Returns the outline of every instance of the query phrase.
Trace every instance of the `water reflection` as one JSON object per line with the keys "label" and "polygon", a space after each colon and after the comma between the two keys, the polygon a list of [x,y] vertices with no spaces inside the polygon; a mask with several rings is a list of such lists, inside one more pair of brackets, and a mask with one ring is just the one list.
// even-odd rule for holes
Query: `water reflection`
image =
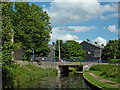
{"label": "water reflection", "polygon": [[55,90],[52,88],[83,88],[90,89],[90,87],[85,84],[83,78],[82,74],[75,74],[71,72],[72,73],[57,74],[59,75],[55,76],[50,75],[52,76],[47,76],[41,79],[33,80],[24,84],[19,87],[23,88],[48,88],[52,90]]}

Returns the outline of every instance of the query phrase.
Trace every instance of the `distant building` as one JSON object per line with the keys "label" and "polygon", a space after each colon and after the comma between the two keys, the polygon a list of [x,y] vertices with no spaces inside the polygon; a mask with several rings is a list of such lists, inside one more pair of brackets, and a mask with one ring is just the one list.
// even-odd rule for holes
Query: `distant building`
{"label": "distant building", "polygon": [[14,51],[15,56],[15,60],[22,60],[23,59],[22,56],[22,49],[17,49],[19,50]]}
{"label": "distant building", "polygon": [[55,50],[56,50],[54,45],[49,44],[50,49],[50,53],[48,55],[41,57],[36,57],[35,59],[38,61],[54,61],[55,55]]}
{"label": "distant building", "polygon": [[81,45],[83,50],[87,52],[86,53],[85,60],[101,60],[101,58],[102,48],[98,45],[96,44],[98,43],[94,44],[93,44],[88,41],[84,41],[81,43],[79,44]]}
{"label": "distant building", "polygon": [[50,51],[50,53],[48,55],[49,58],[55,58],[55,50],[56,50],[54,45],[50,45],[49,43]]}
{"label": "distant building", "polygon": [[[55,58],[55,50],[56,50],[54,46],[55,45],[51,45],[49,44],[50,49],[50,53],[48,55],[41,57],[35,57],[36,60],[39,60],[42,61],[40,60],[47,61],[51,59]],[[15,60],[22,60],[23,59],[22,54],[23,53],[22,49],[20,49],[15,51],[14,50],[15,56]]]}

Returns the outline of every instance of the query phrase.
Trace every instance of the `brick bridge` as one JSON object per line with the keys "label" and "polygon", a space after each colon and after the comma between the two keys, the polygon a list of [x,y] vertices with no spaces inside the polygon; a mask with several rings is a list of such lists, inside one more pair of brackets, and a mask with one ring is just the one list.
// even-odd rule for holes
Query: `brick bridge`
{"label": "brick bridge", "polygon": [[88,70],[89,70],[91,66],[96,65],[98,65],[103,64],[101,65],[105,64],[109,64],[107,63],[103,63],[89,62],[39,62],[39,67],[44,68],[55,68],[59,71],[57,72],[60,73],[65,72],[69,70],[68,68],[71,67],[77,67],[81,66],[81,71]]}

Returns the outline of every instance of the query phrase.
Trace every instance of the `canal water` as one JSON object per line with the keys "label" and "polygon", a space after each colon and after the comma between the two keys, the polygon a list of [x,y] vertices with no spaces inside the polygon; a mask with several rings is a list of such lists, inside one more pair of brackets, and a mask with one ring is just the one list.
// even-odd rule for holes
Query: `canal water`
{"label": "canal water", "polygon": [[[47,88],[51,90],[54,90],[54,88],[63,88],[64,89],[65,88],[76,88],[87,89],[91,90],[89,86],[87,85],[86,84],[83,79],[83,75],[81,74],[75,74],[72,72],[69,73],[59,74],[55,76],[47,76],[43,78],[35,80],[30,81],[21,85],[21,86],[18,87],[21,88]],[[61,90],[63,89],[61,89],[59,89]]]}

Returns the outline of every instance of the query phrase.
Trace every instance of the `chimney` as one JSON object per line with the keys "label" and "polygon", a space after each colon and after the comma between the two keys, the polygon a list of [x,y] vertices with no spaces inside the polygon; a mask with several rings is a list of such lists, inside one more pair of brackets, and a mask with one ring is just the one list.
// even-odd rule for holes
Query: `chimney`
{"label": "chimney", "polygon": [[89,42],[90,40],[88,37],[87,41]]}
{"label": "chimney", "polygon": [[94,43],[97,44],[97,42]]}

